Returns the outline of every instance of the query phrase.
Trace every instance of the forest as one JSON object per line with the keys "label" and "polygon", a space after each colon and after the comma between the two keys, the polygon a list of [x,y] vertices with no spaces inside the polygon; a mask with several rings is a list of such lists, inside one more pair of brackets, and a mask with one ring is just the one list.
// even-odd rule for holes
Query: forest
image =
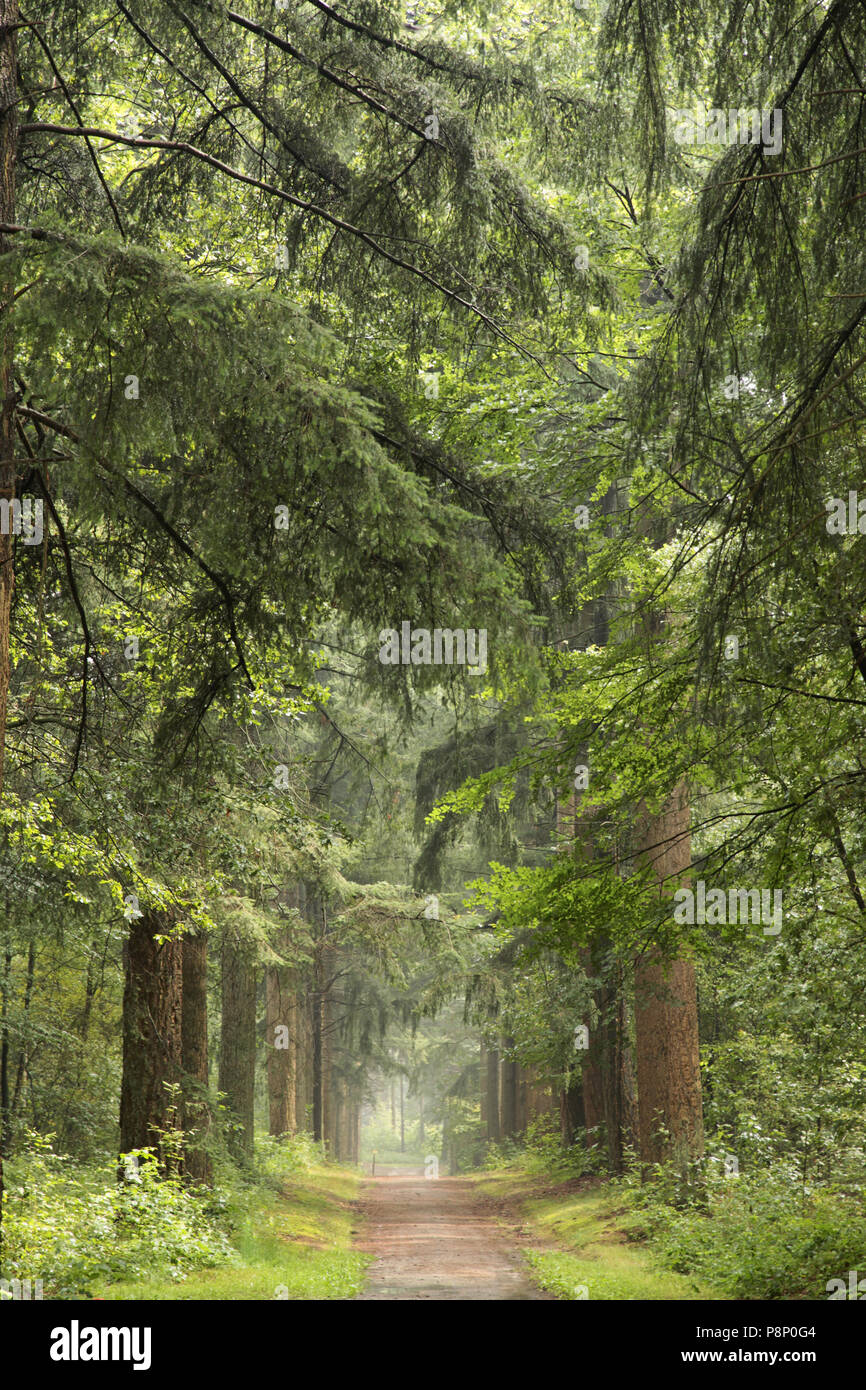
{"label": "forest", "polygon": [[[866,27],[859,0],[0,0],[0,1301],[53,1303],[423,1299],[694,1303],[718,1330],[732,1305],[866,1300]],[[809,1360],[813,1308],[798,1311],[778,1358]]]}

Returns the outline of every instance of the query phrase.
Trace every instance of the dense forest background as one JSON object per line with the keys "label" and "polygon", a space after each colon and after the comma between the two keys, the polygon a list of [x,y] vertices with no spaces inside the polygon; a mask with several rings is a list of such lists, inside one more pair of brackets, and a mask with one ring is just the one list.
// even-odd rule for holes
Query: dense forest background
{"label": "dense forest background", "polygon": [[[435,1161],[452,1174],[519,1164],[614,1194],[632,1239],[725,1298],[817,1299],[866,1260],[866,753],[866,560],[866,12],[860,0],[344,1],[254,0],[239,7],[185,0],[0,0],[0,750],[0,1275],[43,1280],[46,1297],[145,1297],[143,1281],[232,1266],[278,1185],[314,1169],[323,1190],[357,1164]],[[359,1256],[332,1253],[313,1296],[348,1297],[362,1279]],[[274,1296],[263,1280],[227,1297]],[[573,1280],[549,1274],[548,1287],[569,1298]]]}

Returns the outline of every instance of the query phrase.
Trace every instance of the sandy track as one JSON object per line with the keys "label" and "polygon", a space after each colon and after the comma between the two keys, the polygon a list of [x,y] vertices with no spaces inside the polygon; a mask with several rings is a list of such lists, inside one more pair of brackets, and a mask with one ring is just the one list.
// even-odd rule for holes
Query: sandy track
{"label": "sandy track", "polygon": [[470,1181],[460,1177],[431,1179],[403,1174],[399,1176],[381,1176],[365,1181],[358,1207],[366,1218],[355,1247],[378,1257],[368,1270],[368,1284],[358,1300],[520,1300],[549,1301],[550,1297],[531,1284],[521,1254],[479,1199]]}

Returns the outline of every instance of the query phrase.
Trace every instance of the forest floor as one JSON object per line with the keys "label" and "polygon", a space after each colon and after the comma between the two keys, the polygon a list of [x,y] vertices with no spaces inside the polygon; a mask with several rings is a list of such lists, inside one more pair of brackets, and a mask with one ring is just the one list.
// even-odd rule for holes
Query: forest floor
{"label": "forest floor", "polygon": [[425,1178],[422,1167],[411,1174],[387,1172],[365,1181],[358,1207],[365,1220],[356,1248],[376,1257],[367,1272],[367,1287],[355,1298],[368,1301],[401,1300],[543,1300],[552,1298],[533,1283],[527,1265],[510,1234],[468,1177]]}
{"label": "forest floor", "polygon": [[599,1179],[588,1178],[559,1180],[517,1164],[510,1167],[474,1175],[465,1181],[471,1182],[490,1216],[495,1216],[518,1244],[530,1268],[531,1277],[557,1299],[614,1301],[649,1300],[675,1301],[716,1300],[724,1296],[693,1277],[662,1268],[647,1245],[629,1239],[625,1226],[625,1217],[610,1186]]}

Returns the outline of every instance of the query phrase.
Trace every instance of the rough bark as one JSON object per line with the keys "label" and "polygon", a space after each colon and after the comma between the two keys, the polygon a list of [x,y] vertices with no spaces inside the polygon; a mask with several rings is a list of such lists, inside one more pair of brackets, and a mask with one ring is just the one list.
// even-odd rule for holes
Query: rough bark
{"label": "rough bark", "polygon": [[[16,224],[16,166],[18,133],[16,29],[19,19],[18,0],[0,0],[0,222],[12,225]],[[16,496],[14,344],[9,308],[4,308],[0,344],[0,488],[0,497],[11,500]],[[10,680],[10,614],[14,579],[12,521],[6,531],[0,533],[0,792],[3,785],[8,696]],[[5,306],[11,305],[14,292],[14,274],[8,269],[0,289],[0,301]],[[0,234],[0,254],[11,250],[11,241]]]}
{"label": "rough bark", "polygon": [[182,1074],[182,942],[178,937],[157,942],[156,936],[166,936],[173,924],[165,913],[147,911],[132,923],[124,949],[125,981],[123,1004],[123,1054],[120,1107],[120,1152],[154,1146],[162,1163],[167,1161],[159,1131],[177,1126],[166,1084],[179,1084]]}
{"label": "rough bark", "polygon": [[297,1017],[299,1044],[296,1062],[296,1118],[299,1131],[312,1132],[312,1111],[313,1099],[312,1076],[312,996],[308,986],[301,993],[297,1003]]}
{"label": "rough bark", "polygon": [[623,1087],[626,1070],[625,1058],[628,1050],[627,1016],[621,964],[612,957],[609,940],[599,937],[583,955],[584,967],[589,975],[602,981],[593,992],[597,1020],[589,1032],[589,1042],[583,1072],[583,1092],[588,1147],[594,1147],[598,1141],[593,1131],[603,1123],[609,1170],[613,1173],[622,1173],[624,1162],[624,1137],[626,1102]]}
{"label": "rough bark", "polygon": [[332,968],[333,956],[327,936],[327,920],[321,894],[308,885],[305,907],[307,918],[313,928],[314,950],[313,980],[311,994],[311,1030],[312,1124],[314,1140],[320,1142],[332,1140],[330,1093],[330,1042],[329,973]]}
{"label": "rough bark", "polygon": [[[17,66],[16,41],[19,10],[18,0],[0,0],[0,222],[15,225],[16,219],[17,97]],[[9,311],[3,309],[0,330],[0,493],[0,497],[14,498],[16,485],[15,432],[14,345]],[[3,786],[8,697],[10,678],[10,627],[13,580],[13,547],[11,534],[0,534],[0,796]],[[4,1184],[2,1152],[5,1142],[3,1119],[0,1115],[0,1231],[2,1226]],[[10,305],[14,292],[14,276],[9,272],[0,285],[0,303]],[[8,239],[0,235],[0,255],[11,249]]]}
{"label": "rough bark", "polygon": [[[313,1095],[312,1078],[312,994],[309,970],[298,979],[295,1000],[295,1013],[297,1033],[297,1045],[295,1055],[295,1107],[296,1127],[298,1131],[311,1132]],[[297,897],[298,909],[306,919],[307,913],[307,887],[302,881],[297,886]]]}
{"label": "rough bark", "polygon": [[186,1175],[196,1182],[209,1183],[213,1180],[210,1156],[203,1147],[209,1134],[211,1114],[207,1096],[208,1080],[207,968],[208,950],[207,937],[202,931],[184,937],[182,943],[182,1064],[185,1090],[183,1124],[189,1146],[185,1156]]}
{"label": "rough bark", "polygon": [[404,1097],[404,1077],[402,1071],[399,1078],[400,1090],[400,1149],[401,1153],[405,1151],[405,1120]]}
{"label": "rough bark", "polygon": [[519,1135],[525,1134],[528,1121],[527,1090],[526,1074],[523,1067],[518,1063],[515,1069],[515,1132]]}
{"label": "rough bark", "polygon": [[[28,1057],[28,1047],[25,1034],[20,1044],[18,1059],[15,1085],[11,1105],[11,1118],[13,1122],[17,1112],[19,1099],[22,1089]],[[27,1021],[32,997],[35,974],[35,945],[32,939],[29,945],[26,979],[23,1006],[23,1022],[26,1030]]]}
{"label": "rough bark", "polygon": [[335,1027],[334,1009],[331,991],[336,964],[336,952],[329,938],[325,906],[323,902],[322,911],[321,987],[323,1003],[322,1016],[322,1135],[326,1145],[332,1148],[335,1141],[335,1120],[333,1107],[334,1091],[333,1077],[334,1073]]}
{"label": "rough bark", "polygon": [[9,1062],[10,1052],[8,1019],[11,975],[13,954],[11,945],[8,940],[4,953],[4,961],[2,979],[0,983],[0,1159],[8,1156],[9,1121],[10,1117],[9,1073]]}
{"label": "rough bark", "polygon": [[479,1072],[480,1084],[479,1088],[480,1102],[480,1135],[482,1143],[486,1141],[488,1130],[488,1105],[487,1101],[488,1083],[488,1053],[483,1041],[480,1045],[479,1062]]}
{"label": "rough bark", "polygon": [[324,1076],[323,1045],[324,1023],[324,999],[317,970],[316,986],[312,998],[312,1055],[311,1059],[313,1096],[312,1105],[312,1115],[313,1135],[315,1142],[322,1142],[324,1135],[323,1127],[324,1113]]}
{"label": "rough bark", "polygon": [[501,1117],[500,1058],[498,1049],[493,1047],[487,1050],[487,1084],[486,1088],[487,1102],[487,1136],[488,1142],[497,1143],[501,1140]]}
{"label": "rough bark", "polygon": [[[703,1152],[702,1106],[699,1061],[698,1011],[695,970],[691,959],[667,961],[651,948],[636,964],[635,1011],[640,1155],[645,1166],[671,1158],[682,1168]],[[643,861],[652,865],[660,902],[670,896],[691,863],[688,798],[684,786],[677,787],[660,815],[650,815],[642,808],[638,824],[638,847]]]}
{"label": "rough bark", "polygon": [[[275,1136],[295,1134],[297,1127],[296,1096],[297,1081],[296,1076],[298,1056],[298,1006],[295,991],[294,973],[286,967],[270,966],[266,973],[266,1020],[267,1074],[269,1109],[269,1133]],[[290,947],[290,935],[288,931],[279,932],[275,945],[279,952],[284,955]],[[293,893],[289,901],[291,906],[297,905],[297,893]]]}
{"label": "rough bark", "polygon": [[570,1079],[568,1087],[561,1090],[559,1094],[559,1112],[561,1141],[566,1147],[574,1143],[577,1131],[586,1128],[586,1119],[582,1089],[579,1074]]}
{"label": "rough bark", "polygon": [[[599,937],[581,951],[581,962],[587,977],[599,981],[593,990],[594,1017],[584,1016],[582,1022],[588,1030],[588,1048],[581,1053],[582,1081],[582,1102],[587,1148],[599,1146],[603,1132],[609,1169],[613,1173],[622,1173],[624,1164],[623,1132],[625,1110],[623,1057],[627,1049],[622,972],[621,963],[615,961],[608,938]],[[575,860],[582,866],[590,865],[595,856],[599,813],[595,808],[581,809],[583,792],[575,792],[559,811],[558,826],[565,839],[573,837]],[[589,750],[584,746],[578,758],[588,764]]]}
{"label": "rough bark", "polygon": [[[514,1138],[517,1133],[517,1089],[518,1085],[517,1064],[514,1060],[503,1060],[502,1064],[501,1087],[501,1128],[502,1138]],[[514,1047],[514,1038],[505,1038],[504,1042],[505,1050]]]}
{"label": "rough bark", "polygon": [[241,1128],[230,1127],[228,1138],[229,1151],[238,1162],[248,1162],[253,1155],[256,1039],[256,965],[248,946],[239,940],[233,929],[225,928],[222,940],[222,1019],[219,1068],[219,1088],[226,1096],[226,1104],[234,1121],[239,1123]]}

